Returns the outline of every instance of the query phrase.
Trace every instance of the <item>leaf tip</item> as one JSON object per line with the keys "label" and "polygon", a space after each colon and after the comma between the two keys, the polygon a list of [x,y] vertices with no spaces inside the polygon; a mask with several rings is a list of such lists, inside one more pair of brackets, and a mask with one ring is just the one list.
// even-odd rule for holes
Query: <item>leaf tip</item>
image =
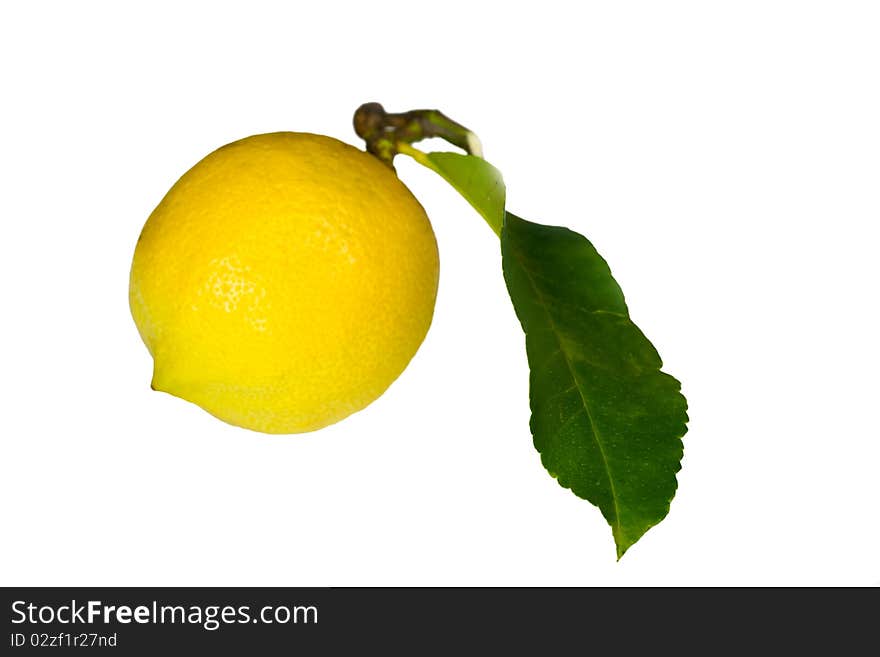
{"label": "leaf tip", "polygon": [[631,547],[643,536],[645,532],[643,532],[637,536],[633,537],[624,535],[615,528],[612,530],[616,548],[617,562],[620,562],[621,559],[628,550]]}

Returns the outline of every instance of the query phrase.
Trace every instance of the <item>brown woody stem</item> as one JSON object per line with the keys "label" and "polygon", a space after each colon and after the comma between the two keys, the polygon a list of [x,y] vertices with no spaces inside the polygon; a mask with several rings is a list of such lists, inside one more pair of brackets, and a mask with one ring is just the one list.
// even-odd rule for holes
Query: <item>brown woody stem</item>
{"label": "brown woody stem", "polygon": [[474,133],[436,110],[414,110],[403,113],[387,113],[380,103],[370,102],[360,106],[354,114],[354,128],[356,133],[366,141],[366,150],[393,168],[393,159],[400,151],[399,144],[411,144],[426,138],[439,137],[460,148],[470,155],[482,156],[480,142]]}

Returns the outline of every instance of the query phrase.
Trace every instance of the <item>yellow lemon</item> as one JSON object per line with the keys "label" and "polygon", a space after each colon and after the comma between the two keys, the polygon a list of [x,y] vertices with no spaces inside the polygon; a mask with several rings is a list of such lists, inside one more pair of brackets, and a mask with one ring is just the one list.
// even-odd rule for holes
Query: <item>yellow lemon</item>
{"label": "yellow lemon", "polygon": [[154,360],[153,387],[192,402],[230,424],[268,433],[295,433],[319,429],[362,409],[382,394],[406,367],[425,337],[432,319],[438,281],[439,260],[434,232],[421,205],[390,168],[371,155],[332,138],[311,134],[283,132],[252,136],[227,145],[208,155],[180,178],[148,218],[136,246],[130,276],[130,307],[139,332]]}

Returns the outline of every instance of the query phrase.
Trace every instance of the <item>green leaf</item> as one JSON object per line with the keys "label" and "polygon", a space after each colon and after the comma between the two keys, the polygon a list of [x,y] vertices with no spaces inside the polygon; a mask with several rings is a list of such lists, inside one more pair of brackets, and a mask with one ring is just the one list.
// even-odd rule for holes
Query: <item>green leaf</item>
{"label": "green leaf", "polygon": [[505,188],[499,171],[478,157],[451,153],[424,153],[404,143],[399,149],[442,176],[468,200],[501,238],[503,272],[514,307],[525,333],[530,372],[531,428],[535,445],[547,470],[560,484],[597,506],[611,526],[619,558],[651,527],[665,518],[676,489],[683,449],[681,438],[687,430],[686,402],[677,380],[660,371],[662,363],[655,349],[629,317],[624,297],[604,260],[586,238],[567,229],[530,223],[504,210]]}
{"label": "green leaf", "polygon": [[677,380],[661,371],[661,359],[651,343],[630,319],[624,298],[605,261],[585,237],[568,229],[535,224],[507,212],[501,238],[504,277],[518,317],[525,332],[530,374],[531,427],[535,445],[547,470],[563,486],[597,506],[611,526],[619,558],[651,527],[665,518],[677,486],[676,476],[683,453],[681,438],[686,431],[686,403]]}
{"label": "green leaf", "polygon": [[400,151],[409,155],[425,166],[435,171],[454,187],[483,217],[497,235],[501,235],[505,204],[505,188],[500,171],[480,157],[450,152],[438,152],[426,153],[405,145],[400,145]]}

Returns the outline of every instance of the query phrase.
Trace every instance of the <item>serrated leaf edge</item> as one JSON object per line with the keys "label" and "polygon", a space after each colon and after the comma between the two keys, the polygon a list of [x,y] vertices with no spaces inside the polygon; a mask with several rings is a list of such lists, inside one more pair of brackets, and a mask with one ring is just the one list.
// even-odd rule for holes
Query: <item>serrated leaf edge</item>
{"label": "serrated leaf edge", "polygon": [[[641,533],[630,540],[624,537],[619,519],[620,515],[617,495],[615,491],[612,474],[598,430],[569,356],[544,298],[538,289],[528,268],[520,260],[519,265],[525,275],[546,318],[548,325],[564,361],[573,383],[572,388],[578,390],[582,406],[592,429],[593,438],[602,457],[604,469],[612,495],[615,515],[614,523],[609,519],[597,502],[575,490],[572,484],[566,481],[548,467],[544,453],[538,446],[533,424],[536,413],[534,406],[532,392],[532,379],[535,375],[535,368],[530,367],[530,384],[529,388],[530,418],[529,424],[534,446],[546,471],[564,488],[571,491],[576,497],[586,500],[598,508],[600,512],[611,527],[615,543],[618,561],[649,530],[661,522],[668,514],[679,487],[677,473],[681,471],[684,454],[684,445],[682,439],[688,430],[687,398],[681,393],[681,382],[662,370],[662,359],[657,370],[676,382],[678,394],[684,402],[682,430],[680,434],[670,436],[669,440],[676,440],[679,455],[673,472],[674,487],[670,496],[664,500],[664,513],[655,521],[645,525]],[[527,346],[530,334],[520,319]],[[628,314],[612,313],[623,317],[635,325]],[[610,312],[602,310],[590,310],[592,314]],[[597,254],[603,261],[607,264],[601,254]]]}

